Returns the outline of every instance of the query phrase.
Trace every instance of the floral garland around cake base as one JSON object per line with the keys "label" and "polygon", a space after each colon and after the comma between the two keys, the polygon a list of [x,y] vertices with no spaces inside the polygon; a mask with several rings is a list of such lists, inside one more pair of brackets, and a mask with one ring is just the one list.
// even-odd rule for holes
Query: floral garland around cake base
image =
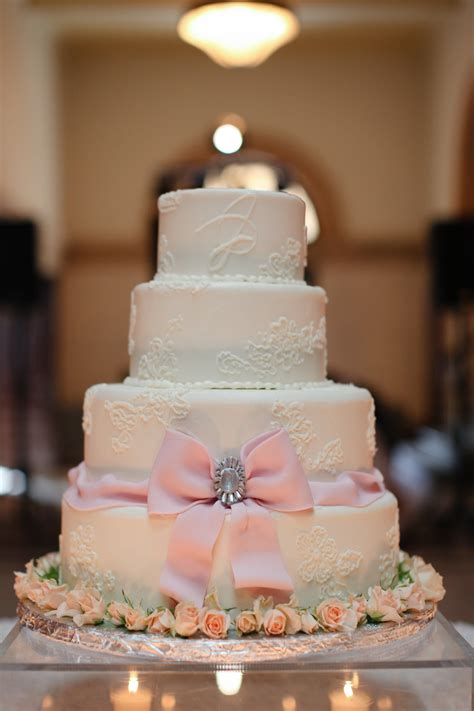
{"label": "floral garland around cake base", "polygon": [[373,586],[366,595],[351,595],[347,599],[329,598],[314,607],[301,607],[293,594],[287,603],[275,604],[272,597],[258,596],[250,609],[223,609],[214,591],[207,595],[202,608],[191,602],[180,602],[172,610],[162,606],[146,610],[134,603],[123,593],[123,600],[106,603],[98,589],[80,582],[73,589],[61,582],[59,553],[51,553],[27,564],[25,572],[15,572],[14,589],[19,601],[30,601],[49,617],[71,618],[77,626],[109,624],[129,630],[188,638],[200,634],[213,639],[224,639],[232,631],[238,635],[261,634],[272,636],[289,635],[299,633],[311,634],[323,632],[352,632],[369,622],[401,624],[409,614],[422,612],[443,599],[445,592],[441,576],[419,556],[411,557],[401,551],[396,575],[389,587]]}

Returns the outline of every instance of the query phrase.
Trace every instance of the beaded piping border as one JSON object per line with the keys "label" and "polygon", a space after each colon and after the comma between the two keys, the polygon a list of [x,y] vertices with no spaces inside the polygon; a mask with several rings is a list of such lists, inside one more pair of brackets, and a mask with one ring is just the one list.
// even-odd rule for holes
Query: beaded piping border
{"label": "beaded piping border", "polygon": [[329,380],[284,383],[249,381],[213,381],[177,382],[163,379],[157,380],[149,380],[128,376],[124,379],[123,384],[138,387],[149,387],[159,389],[174,389],[178,388],[199,390],[228,389],[253,390],[306,390],[325,387],[334,383]]}

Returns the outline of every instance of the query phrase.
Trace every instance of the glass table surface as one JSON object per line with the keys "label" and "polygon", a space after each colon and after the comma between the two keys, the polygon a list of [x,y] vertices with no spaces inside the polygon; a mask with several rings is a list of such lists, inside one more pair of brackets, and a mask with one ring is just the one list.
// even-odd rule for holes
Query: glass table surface
{"label": "glass table surface", "polygon": [[93,652],[68,644],[52,641],[17,624],[0,645],[0,709],[29,711],[46,709],[66,711],[90,709],[109,711],[155,711],[225,709],[243,709],[293,711],[397,711],[425,709],[432,711],[472,711],[473,705],[474,651],[442,615],[438,614],[421,632],[408,639],[372,648],[321,653],[284,661],[219,667],[209,664],[168,663],[165,658],[158,660],[120,657]]}

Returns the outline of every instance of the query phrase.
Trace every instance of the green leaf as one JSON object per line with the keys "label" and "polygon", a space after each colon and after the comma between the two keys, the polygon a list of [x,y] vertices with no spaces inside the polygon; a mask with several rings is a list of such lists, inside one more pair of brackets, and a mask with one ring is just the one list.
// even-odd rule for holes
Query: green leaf
{"label": "green leaf", "polygon": [[130,598],[126,595],[124,590],[122,588],[122,595],[125,602],[128,605],[133,609],[134,609],[134,606]]}
{"label": "green leaf", "polygon": [[52,566],[49,570],[44,573],[38,573],[39,577],[43,580],[53,580],[57,583],[59,583],[59,566]]}

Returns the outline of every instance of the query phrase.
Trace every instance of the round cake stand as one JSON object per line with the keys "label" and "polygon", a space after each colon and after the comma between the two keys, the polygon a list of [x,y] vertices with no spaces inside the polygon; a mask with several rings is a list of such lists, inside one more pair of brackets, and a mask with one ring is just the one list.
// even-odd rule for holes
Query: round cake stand
{"label": "round cake stand", "polygon": [[376,651],[380,645],[394,644],[394,656],[400,658],[400,642],[407,643],[427,629],[436,612],[436,605],[424,611],[408,616],[402,624],[396,625],[391,623],[367,624],[351,633],[332,633],[322,632],[310,635],[303,634],[274,637],[259,635],[240,637],[233,635],[225,639],[216,640],[201,636],[188,639],[177,638],[142,632],[138,633],[115,627],[106,623],[99,626],[78,627],[69,619],[64,618],[58,619],[47,615],[30,602],[20,602],[16,612],[22,625],[54,641],[68,644],[93,652],[126,657],[146,658],[171,664],[178,663],[238,666],[259,663],[310,659],[312,655],[346,653],[363,649]]}

